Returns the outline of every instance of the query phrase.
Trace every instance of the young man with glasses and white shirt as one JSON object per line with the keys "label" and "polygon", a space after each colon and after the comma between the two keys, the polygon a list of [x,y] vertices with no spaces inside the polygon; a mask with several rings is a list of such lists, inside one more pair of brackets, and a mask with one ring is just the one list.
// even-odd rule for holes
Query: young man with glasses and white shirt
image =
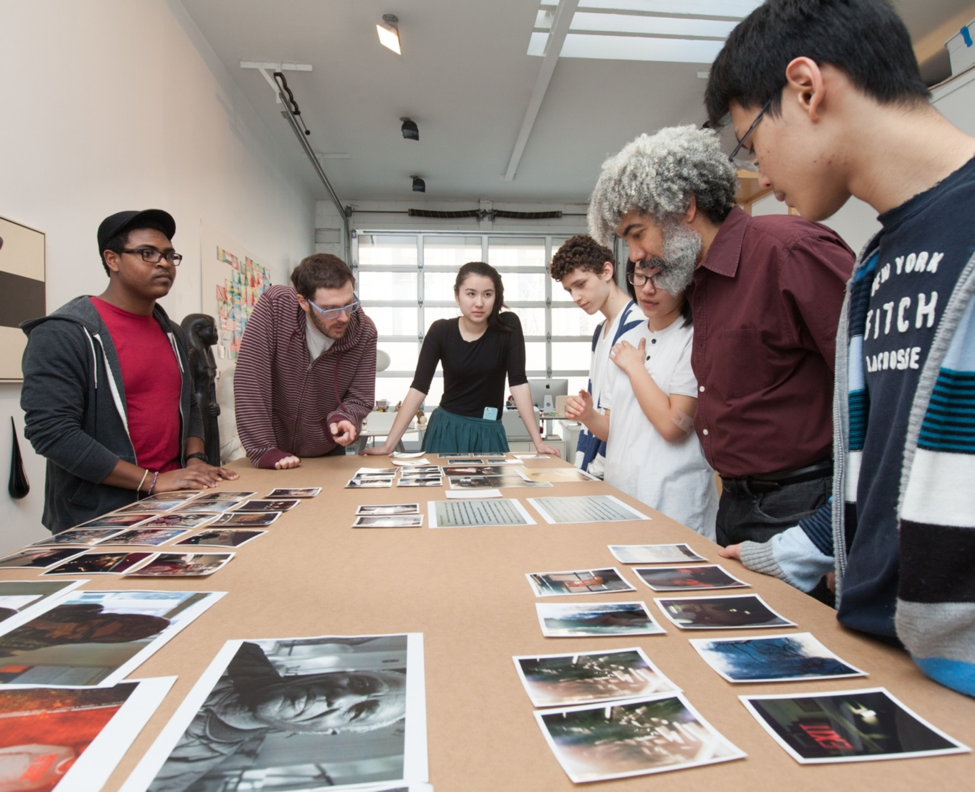
{"label": "young man with glasses and white shirt", "polygon": [[48,459],[43,524],[56,533],[138,500],[139,496],[182,489],[202,489],[239,476],[234,472],[208,464],[204,451],[202,420],[192,388],[185,335],[156,301],[169,293],[182,257],[174,251],[175,220],[163,210],[117,212],[100,223],[97,236],[101,261],[110,282],[100,297],[78,297],[50,315],[21,325],[29,339],[23,361],[24,381],[20,403],[25,412],[25,434],[37,452]]}
{"label": "young man with glasses and white shirt", "polygon": [[291,274],[292,286],[272,286],[261,296],[247,324],[240,346],[234,380],[237,428],[245,451],[254,466],[280,470],[299,466],[301,458],[339,454],[358,437],[362,422],[373,408],[375,395],[377,332],[374,324],[363,312],[354,291],[355,280],[349,267],[334,255],[318,254],[305,258]]}
{"label": "young man with glasses and white shirt", "polygon": [[590,202],[589,220],[592,237],[605,243],[615,234],[627,241],[631,261],[663,260],[662,287],[674,293],[686,291],[694,319],[692,366],[699,384],[695,427],[707,460],[722,478],[723,486],[717,518],[717,542],[726,545],[750,539],[762,541],[796,524],[799,518],[813,513],[829,499],[832,470],[830,458],[834,341],[845,285],[853,266],[853,252],[832,230],[797,217],[777,215],[752,217],[735,205],[736,167],[719,147],[715,132],[687,126],[662,129],[652,136],[642,135],[605,163]]}

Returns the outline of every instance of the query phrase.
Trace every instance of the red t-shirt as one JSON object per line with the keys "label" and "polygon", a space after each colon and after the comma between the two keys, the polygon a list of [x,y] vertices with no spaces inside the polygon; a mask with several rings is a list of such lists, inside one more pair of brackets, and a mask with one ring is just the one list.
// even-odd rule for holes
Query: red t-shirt
{"label": "red t-shirt", "polygon": [[181,378],[179,367],[170,341],[154,317],[134,314],[120,309],[96,297],[92,297],[91,301],[107,327],[118,356],[124,389],[129,431],[139,467],[162,472],[180,468],[181,417],[179,413]]}

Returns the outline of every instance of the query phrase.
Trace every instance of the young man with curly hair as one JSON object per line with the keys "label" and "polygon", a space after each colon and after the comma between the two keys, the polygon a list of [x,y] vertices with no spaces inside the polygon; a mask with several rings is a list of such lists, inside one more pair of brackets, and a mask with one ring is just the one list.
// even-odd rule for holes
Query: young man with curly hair
{"label": "young man with curly hair", "polygon": [[[609,351],[625,333],[642,325],[642,315],[633,301],[618,285],[615,278],[614,256],[610,249],[598,243],[589,235],[576,235],[567,240],[553,256],[549,271],[552,278],[561,284],[573,301],[589,315],[601,313],[605,319],[597,325],[593,335],[589,382],[587,391],[580,391],[581,398],[587,392],[594,408],[598,411],[609,360]],[[586,429],[580,433],[575,458],[576,466],[602,479],[605,469],[606,443]]]}
{"label": "young man with curly hair", "polygon": [[[706,101],[712,125],[722,122],[729,111],[737,138],[758,159],[762,183],[810,219],[829,218],[853,194],[877,210],[882,229],[861,251],[848,290],[837,337],[834,455],[837,469],[831,505],[771,541],[727,549],[749,566],[807,590],[824,571],[835,570],[839,622],[906,648],[923,672],[945,685],[975,696],[975,430],[975,263],[972,218],[975,207],[975,139],[954,127],[930,105],[906,28],[889,5],[881,0],[770,0],[735,29],[711,70]],[[811,300],[832,297],[818,289]]]}
{"label": "young man with curly hair", "polygon": [[686,288],[694,323],[692,366],[699,385],[694,425],[708,461],[724,482],[717,517],[717,540],[722,546],[749,540],[764,541],[817,511],[829,499],[832,475],[831,428],[834,340],[845,284],[853,265],[853,252],[831,229],[793,216],[751,217],[735,204],[736,172],[713,132],[689,126],[662,129],[652,136],[642,135],[605,163],[590,201],[589,220],[592,237],[606,243],[614,233],[627,241],[632,262],[650,262],[658,271],[657,286],[676,295]]}

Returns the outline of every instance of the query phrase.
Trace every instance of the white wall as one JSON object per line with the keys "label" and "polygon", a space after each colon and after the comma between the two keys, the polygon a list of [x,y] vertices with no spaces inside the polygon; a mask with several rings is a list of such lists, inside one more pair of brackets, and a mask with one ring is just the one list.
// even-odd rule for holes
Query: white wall
{"label": "white wall", "polygon": [[[268,134],[177,0],[0,0],[0,215],[38,229],[47,234],[47,310],[52,311],[75,296],[101,292],[107,283],[97,255],[96,228],[105,216],[124,209],[163,208],[177,221],[176,248],[185,256],[174,289],[162,304],[175,320],[201,309],[200,224],[203,219],[261,256],[282,283],[293,264],[314,250],[314,200],[280,150],[271,147]],[[23,438],[18,384],[0,387],[0,553],[47,535],[40,524],[45,467]],[[14,502],[6,494],[11,442],[9,416],[15,417],[32,487],[28,498]]]}

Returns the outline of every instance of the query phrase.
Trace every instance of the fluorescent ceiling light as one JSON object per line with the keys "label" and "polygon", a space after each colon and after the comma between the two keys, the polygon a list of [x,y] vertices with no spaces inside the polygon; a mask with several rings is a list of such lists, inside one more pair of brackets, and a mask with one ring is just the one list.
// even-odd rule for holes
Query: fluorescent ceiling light
{"label": "fluorescent ceiling light", "polygon": [[726,39],[738,22],[707,19],[685,19],[670,17],[641,16],[603,13],[575,13],[569,30],[630,34],[655,35],[687,37],[715,38]]}
{"label": "fluorescent ceiling light", "polygon": [[381,23],[376,25],[377,32],[381,45],[400,55],[401,53],[400,40],[398,28],[398,18],[392,14],[385,14]]}
{"label": "fluorescent ceiling light", "polygon": [[561,56],[566,57],[598,59],[709,64],[714,62],[725,42],[716,40],[637,37],[574,34],[569,33],[563,45]]}
{"label": "fluorescent ceiling light", "polygon": [[640,12],[650,14],[662,14],[699,17],[704,16],[742,19],[763,4],[763,0],[580,0],[579,9],[591,9]]}

